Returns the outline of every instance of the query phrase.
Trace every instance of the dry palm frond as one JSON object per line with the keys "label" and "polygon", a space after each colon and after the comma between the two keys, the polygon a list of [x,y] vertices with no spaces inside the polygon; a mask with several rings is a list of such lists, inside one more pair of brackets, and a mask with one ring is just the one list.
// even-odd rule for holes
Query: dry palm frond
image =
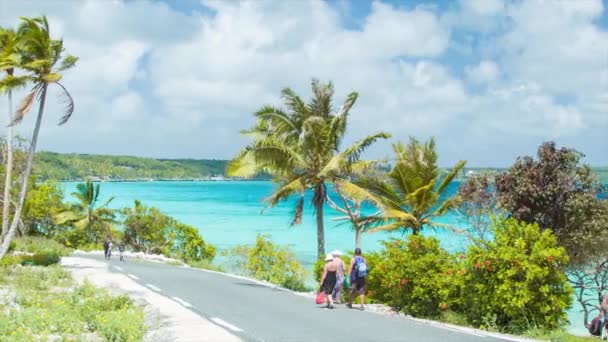
{"label": "dry palm frond", "polygon": [[24,117],[31,109],[36,99],[38,92],[38,87],[35,87],[22,101],[18,107],[15,113],[13,120],[9,125],[15,125],[21,123]]}

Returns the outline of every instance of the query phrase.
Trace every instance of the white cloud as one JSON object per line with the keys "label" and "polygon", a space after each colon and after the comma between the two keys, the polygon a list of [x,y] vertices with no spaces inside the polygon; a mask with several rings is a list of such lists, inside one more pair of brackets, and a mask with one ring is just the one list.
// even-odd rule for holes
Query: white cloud
{"label": "white cloud", "polygon": [[478,64],[472,67],[467,67],[466,72],[468,79],[472,82],[476,84],[485,84],[490,83],[497,80],[500,75],[500,71],[498,66],[494,61],[483,60]]}
{"label": "white cloud", "polygon": [[[352,112],[350,140],[377,130],[388,130],[399,140],[411,135],[425,137],[434,135],[448,146],[448,160],[459,155],[458,149],[478,151],[480,139],[489,150],[508,150],[504,140],[537,144],[546,139],[561,139],[598,149],[586,153],[607,164],[605,152],[608,143],[590,144],[587,140],[608,128],[608,63],[606,59],[608,32],[596,22],[606,14],[601,1],[540,1],[462,0],[447,10],[437,6],[396,7],[375,0],[369,13],[352,20],[361,26],[344,28],[342,8],[349,8],[349,15],[357,12],[357,2],[333,6],[324,1],[202,1],[209,11],[182,13],[159,1],[88,1],[76,3],[41,1],[16,2],[0,0],[0,25],[14,25],[18,16],[48,13],[54,34],[64,36],[67,51],[81,58],[76,69],[65,74],[64,82],[75,98],[77,111],[67,127],[54,126],[61,109],[52,96],[41,141],[43,148],[66,151],[99,152],[180,157],[184,156],[228,158],[246,141],[236,134],[253,123],[251,113],[265,103],[280,103],[280,90],[288,85],[307,98],[311,77],[335,81],[338,102],[353,89],[361,94]],[[472,158],[472,164],[492,164],[501,157],[495,153],[481,152],[464,158]],[[386,154],[386,144],[376,154]]]}

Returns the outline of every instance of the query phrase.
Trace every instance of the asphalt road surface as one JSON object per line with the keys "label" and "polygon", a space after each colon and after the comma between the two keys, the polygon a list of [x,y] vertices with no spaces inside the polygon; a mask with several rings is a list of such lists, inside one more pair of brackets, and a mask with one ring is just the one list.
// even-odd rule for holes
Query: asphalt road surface
{"label": "asphalt road surface", "polygon": [[[111,272],[123,273],[139,283],[174,300],[202,316],[225,328],[245,341],[285,342],[296,341],[312,342],[317,341],[345,342],[382,341],[456,341],[501,341],[501,339],[481,334],[464,332],[453,329],[433,326],[420,322],[400,318],[381,315],[356,309],[349,309],[344,305],[336,305],[336,309],[330,310],[314,304],[314,300],[284,290],[270,288],[258,283],[221,274],[201,270],[140,261],[131,261],[121,262],[114,255],[109,262]],[[77,256],[102,260],[104,258],[82,254]],[[202,337],[206,332],[200,331]]]}

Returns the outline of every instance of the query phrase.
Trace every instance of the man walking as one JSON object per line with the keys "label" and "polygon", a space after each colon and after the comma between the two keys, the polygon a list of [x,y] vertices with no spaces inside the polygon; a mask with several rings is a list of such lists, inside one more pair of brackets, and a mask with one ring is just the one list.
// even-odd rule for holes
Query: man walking
{"label": "man walking", "polygon": [[110,259],[109,255],[110,251],[110,243],[108,239],[107,238],[104,242],[103,246],[104,250],[104,257],[107,261],[108,260]]}
{"label": "man walking", "polygon": [[119,251],[120,261],[124,261],[124,255],[125,247],[123,242],[121,242],[118,247]]}
{"label": "man walking", "polygon": [[364,306],[366,290],[366,278],[368,271],[368,269],[365,258],[362,255],[361,248],[355,248],[355,255],[351,261],[349,269],[351,282],[351,288],[349,294],[349,303],[346,305],[350,308],[352,308],[353,296],[358,293],[360,300],[360,309],[363,310]]}

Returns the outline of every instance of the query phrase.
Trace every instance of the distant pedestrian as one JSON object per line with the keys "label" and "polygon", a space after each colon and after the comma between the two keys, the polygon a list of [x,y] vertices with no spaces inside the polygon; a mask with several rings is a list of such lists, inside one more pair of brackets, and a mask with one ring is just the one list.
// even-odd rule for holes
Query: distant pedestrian
{"label": "distant pedestrian", "polygon": [[124,243],[121,242],[118,247],[119,251],[120,261],[124,261],[124,254],[125,248]]}
{"label": "distant pedestrian", "polygon": [[353,296],[358,293],[360,299],[361,309],[362,311],[364,308],[365,297],[366,291],[366,280],[368,269],[366,261],[363,256],[360,248],[355,248],[355,255],[351,261],[349,268],[351,283],[351,288],[349,294],[349,303],[346,305],[350,308],[352,308]]}
{"label": "distant pedestrian", "polygon": [[334,262],[334,258],[331,254],[327,254],[325,260],[325,264],[323,269],[323,273],[321,279],[321,287],[320,292],[324,292],[326,296],[327,308],[332,309],[334,308],[333,304],[332,295],[334,289],[336,285],[337,279],[337,263]]}
{"label": "distant pedestrian", "polygon": [[111,240],[107,243],[109,244],[108,251],[108,261],[111,258],[113,245],[112,241]]}
{"label": "distant pedestrian", "polygon": [[338,250],[335,250],[331,252],[334,259],[333,261],[337,264],[337,279],[336,284],[333,291],[332,296],[333,301],[337,304],[341,304],[342,293],[344,284],[345,274],[346,267],[343,260],[340,257],[342,256],[342,252]]}
{"label": "distant pedestrian", "polygon": [[104,258],[107,260],[109,260],[109,257],[110,245],[111,247],[110,242],[111,241],[107,240],[103,242],[104,254]]}

